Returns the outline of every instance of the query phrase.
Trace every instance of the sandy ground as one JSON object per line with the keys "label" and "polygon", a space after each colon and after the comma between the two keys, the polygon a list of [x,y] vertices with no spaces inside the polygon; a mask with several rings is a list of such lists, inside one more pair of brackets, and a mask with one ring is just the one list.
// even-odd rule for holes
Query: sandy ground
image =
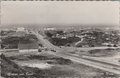
{"label": "sandy ground", "polygon": [[[101,71],[101,70],[90,67],[80,64],[76,63],[69,65],[49,65],[44,62],[46,61],[36,60],[28,60],[26,61],[14,61],[18,64],[21,65],[25,65],[31,67],[35,67],[43,69],[53,68],[54,66],[58,71],[58,69],[64,71],[68,71],[66,72],[73,71],[77,73],[75,73],[78,77],[79,75],[83,77],[80,78],[94,78],[92,77],[97,76],[102,75],[100,74],[106,71]],[[37,52],[23,53],[15,52],[5,53],[5,54],[7,57],[21,55],[29,56],[30,55],[44,55],[52,57],[54,55],[49,55],[48,53],[43,51],[42,53]]]}
{"label": "sandy ground", "polygon": [[[46,64],[46,61],[36,60],[27,60],[23,61],[19,60],[18,62],[18,60],[14,60],[14,62],[15,62],[19,65],[23,66],[34,67],[42,69],[49,69],[54,68],[60,71],[73,72],[75,72],[76,77],[81,76],[81,78],[93,78],[94,76],[98,76],[102,73],[105,72],[98,69],[83,65],[82,64],[74,63],[70,65],[64,65],[54,64],[56,65],[53,64],[49,65],[51,64]],[[44,53],[45,52],[41,53],[35,52],[37,53],[33,52],[30,52],[32,53],[28,53],[24,54],[20,53],[20,54],[18,53],[14,54],[16,53],[9,54],[9,53],[5,55],[8,55],[8,57],[13,55],[12,54],[14,55],[12,56],[20,55],[20,58],[22,54],[23,55],[27,56],[32,54],[33,55],[45,55],[51,57],[52,57],[54,56],[47,53],[48,52]]]}

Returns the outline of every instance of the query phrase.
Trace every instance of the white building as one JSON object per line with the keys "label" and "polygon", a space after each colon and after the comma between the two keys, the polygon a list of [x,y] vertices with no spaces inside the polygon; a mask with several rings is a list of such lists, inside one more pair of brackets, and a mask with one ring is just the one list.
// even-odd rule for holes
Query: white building
{"label": "white building", "polygon": [[28,35],[29,31],[23,27],[20,27],[16,29],[16,32],[26,32]]}
{"label": "white building", "polygon": [[25,31],[25,28],[23,27],[19,27],[21,28],[17,28],[16,32],[21,31]]}
{"label": "white building", "polygon": [[49,28],[44,28],[44,30],[56,30],[56,28],[51,28],[53,27]]}
{"label": "white building", "polygon": [[112,46],[112,47],[116,44],[108,43],[102,43],[103,46]]}

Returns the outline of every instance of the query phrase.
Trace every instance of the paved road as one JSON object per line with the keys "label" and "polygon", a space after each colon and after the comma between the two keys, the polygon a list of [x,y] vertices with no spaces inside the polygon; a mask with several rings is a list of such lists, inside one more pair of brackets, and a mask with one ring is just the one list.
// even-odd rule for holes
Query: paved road
{"label": "paved road", "polygon": [[50,43],[50,42],[37,32],[32,31],[32,33],[36,35],[39,40],[39,42],[43,44],[43,46],[47,47],[48,49],[52,49],[58,51],[62,50],[58,47]]}
{"label": "paved road", "polygon": [[84,65],[96,68],[106,71],[116,74],[120,75],[120,66],[117,66],[116,64],[116,66],[103,63],[102,63],[98,61],[94,61],[96,62],[89,60],[88,60],[78,57],[71,55],[67,54],[63,54],[50,52],[48,53],[61,57],[72,60],[73,61],[81,64],[85,64]]}
{"label": "paved road", "polygon": [[[87,66],[89,66],[100,69],[106,71],[111,72],[116,74],[120,74],[120,69],[117,69],[120,67],[117,67],[110,65],[102,63],[101,64],[98,60],[98,63],[96,60],[96,62],[84,59],[79,57],[80,58],[67,54],[64,53],[66,51],[67,51],[68,47],[67,49],[64,48],[64,52],[63,51],[63,50],[56,46],[55,46],[52,44],[46,39],[43,39],[45,38],[38,33],[37,32],[33,32],[38,38],[41,43],[48,48],[56,50],[58,52],[50,52],[50,54],[51,54],[65,58],[69,59],[75,62],[77,62],[81,64],[83,64]],[[72,48],[69,48],[69,50],[72,50]],[[94,47],[93,49],[98,49]],[[105,49],[105,48],[109,48],[107,47],[103,47]],[[101,48],[99,49],[102,49],[102,46]]]}

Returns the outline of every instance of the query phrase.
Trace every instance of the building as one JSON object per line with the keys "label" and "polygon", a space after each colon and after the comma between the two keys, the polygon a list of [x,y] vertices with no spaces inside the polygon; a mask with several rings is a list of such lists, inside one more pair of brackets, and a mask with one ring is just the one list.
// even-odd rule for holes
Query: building
{"label": "building", "polygon": [[23,27],[20,27],[16,29],[16,32],[24,32],[29,33],[29,30],[28,30]]}
{"label": "building", "polygon": [[[26,37],[27,33],[21,30],[22,31],[12,32],[7,34],[6,38],[8,38],[8,40],[10,40],[9,42],[6,43],[5,42],[3,46],[5,46],[6,49],[19,49],[20,52],[22,52],[23,51],[24,52],[26,50],[27,51],[29,50],[29,51],[32,51],[33,50],[34,51],[35,49],[38,49],[38,44],[36,40],[33,40],[31,39],[29,40],[29,39],[24,40],[25,37]],[[37,51],[37,50],[36,51]]]}
{"label": "building", "polygon": [[26,41],[22,42],[24,41],[20,41],[18,45],[19,52],[27,52],[38,51],[39,43],[38,45],[37,41],[31,41],[33,42]]}
{"label": "building", "polygon": [[21,31],[25,31],[25,28],[21,27],[19,28],[18,29],[17,27],[16,32]]}
{"label": "building", "polygon": [[108,43],[102,43],[103,46],[113,47],[118,46],[116,44]]}
{"label": "building", "polygon": [[50,28],[44,28],[45,31],[54,30],[56,30],[56,28],[48,27]]}

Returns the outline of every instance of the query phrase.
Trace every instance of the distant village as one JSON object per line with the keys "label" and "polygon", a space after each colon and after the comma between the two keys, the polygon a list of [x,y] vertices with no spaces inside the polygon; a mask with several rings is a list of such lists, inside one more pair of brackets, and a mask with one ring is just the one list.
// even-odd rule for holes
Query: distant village
{"label": "distant village", "polygon": [[[34,77],[37,78],[41,76],[41,78],[45,77],[46,78],[49,76],[52,78],[57,78],[59,75],[63,77],[64,75],[65,74],[60,74],[66,72],[66,76],[72,75],[73,71],[75,68],[74,72],[77,69],[83,73],[83,69],[86,76],[86,70],[88,74],[94,72],[93,70],[101,71],[99,72],[94,71],[97,73],[94,77],[97,78],[99,73],[101,78],[102,77],[106,77],[104,78],[111,76],[111,73],[112,73],[112,76],[116,78],[117,75],[113,73],[119,73],[119,68],[117,68],[120,63],[119,53],[120,51],[119,46],[120,48],[120,31],[115,30],[89,29],[85,29],[75,30],[74,28],[70,28],[67,30],[58,29],[54,27],[45,27],[41,32],[41,29],[36,30],[30,30],[23,27],[18,27],[20,28],[8,29],[4,29],[0,30],[0,42],[1,62],[2,60],[1,67],[1,71],[2,69],[1,76],[2,76],[6,78],[16,78],[20,77],[26,78],[30,77],[30,78]],[[109,73],[108,69],[112,71],[112,72]],[[90,66],[94,68],[91,70]],[[101,72],[104,73],[101,76]],[[69,72],[70,70],[71,67],[71,73]],[[86,77],[88,78],[90,76],[89,75]],[[63,69],[61,72],[61,68]],[[88,67],[85,66],[89,65],[88,66]],[[101,69],[102,71],[99,70]],[[67,72],[65,71],[68,70]]]}
{"label": "distant village", "polygon": [[51,30],[52,29],[45,31],[45,33],[52,44],[53,43],[54,45],[61,46],[67,46],[82,47],[97,47],[102,46],[115,47],[120,46],[120,32],[118,31],[113,30],[109,30],[93,29],[87,29],[76,31],[74,29],[70,31],[66,31],[53,29]]}
{"label": "distant village", "polygon": [[[53,44],[60,47],[60,46],[64,46],[71,47],[69,46],[76,47],[96,47],[105,46],[112,47],[116,47],[120,46],[120,33],[119,31],[109,30],[108,31],[97,29],[84,29],[84,30],[82,29],[78,31],[72,30],[72,29],[68,31],[69,30],[61,30],[56,28],[48,27],[49,28],[44,28],[44,37],[46,38]],[[36,50],[40,47],[41,47],[40,43],[38,43],[37,38],[30,30],[26,29],[23,27],[18,27],[20,28],[10,29],[6,29],[0,30],[0,48],[3,49],[18,49],[22,51],[28,49],[37,51]],[[41,31],[37,31],[40,33],[41,33]]]}

